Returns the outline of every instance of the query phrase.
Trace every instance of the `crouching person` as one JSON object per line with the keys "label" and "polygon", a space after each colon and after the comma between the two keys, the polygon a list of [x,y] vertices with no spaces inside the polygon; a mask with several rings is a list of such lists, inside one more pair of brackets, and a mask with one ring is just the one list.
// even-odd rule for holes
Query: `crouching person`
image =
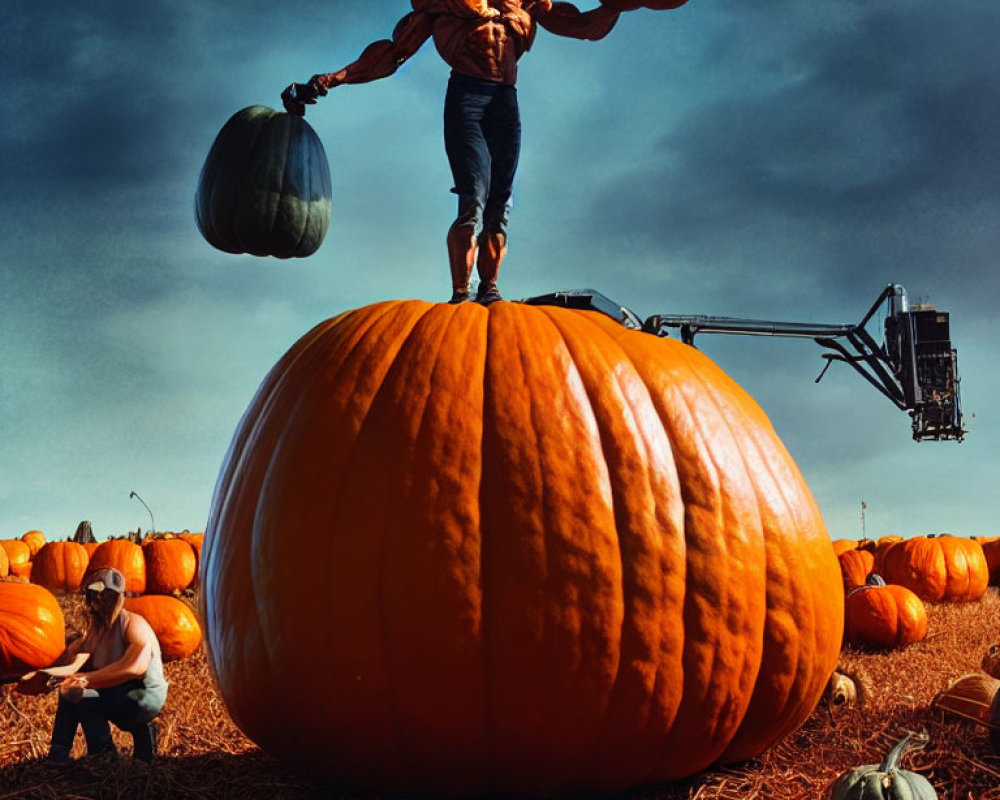
{"label": "crouching person", "polygon": [[90,618],[87,633],[69,645],[51,667],[22,676],[19,690],[30,693],[58,690],[59,695],[48,760],[56,762],[67,762],[78,727],[82,727],[89,755],[115,751],[110,723],[133,736],[135,758],[151,763],[156,753],[156,730],[152,722],[159,714],[167,695],[167,684],[163,672],[161,651],[155,634],[143,616],[124,610],[125,580],[121,572],[112,568],[103,568],[93,572],[85,581],[85,596]]}

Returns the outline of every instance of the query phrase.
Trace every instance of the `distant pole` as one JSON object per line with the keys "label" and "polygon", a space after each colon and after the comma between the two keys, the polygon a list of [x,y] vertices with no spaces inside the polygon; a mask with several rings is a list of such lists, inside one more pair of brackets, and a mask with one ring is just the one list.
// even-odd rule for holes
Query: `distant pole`
{"label": "distant pole", "polygon": [[145,507],[149,514],[151,519],[151,533],[155,535],[155,522],[153,517],[153,513],[149,507],[138,494],[134,491],[130,491],[130,499],[133,498],[137,499]]}
{"label": "distant pole", "polygon": [[862,530],[862,539],[867,541],[866,530],[866,516],[865,511],[867,506],[864,500],[861,500],[860,505],[861,506],[860,519]]}

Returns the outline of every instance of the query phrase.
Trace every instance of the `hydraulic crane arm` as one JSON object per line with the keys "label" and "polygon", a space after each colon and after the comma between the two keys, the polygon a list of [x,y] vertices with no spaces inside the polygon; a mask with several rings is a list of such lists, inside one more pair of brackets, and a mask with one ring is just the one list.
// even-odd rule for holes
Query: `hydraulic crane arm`
{"label": "hydraulic crane arm", "polygon": [[[678,328],[682,342],[693,346],[695,334],[704,333],[810,338],[826,350],[823,356],[828,361],[815,381],[820,381],[833,361],[840,361],[849,365],[899,408],[910,412],[914,440],[963,440],[965,432],[961,413],[956,350],[950,345],[949,314],[927,306],[910,308],[905,289],[897,284],[889,284],[857,324],[820,324],[758,320],[716,316],[655,314],[642,321],[635,313],[591,289],[561,291],[526,299],[525,304],[554,305],[599,311],[615,319],[623,325],[659,336],[669,336],[668,329]],[[883,303],[888,305],[881,345],[869,331],[868,326]]]}

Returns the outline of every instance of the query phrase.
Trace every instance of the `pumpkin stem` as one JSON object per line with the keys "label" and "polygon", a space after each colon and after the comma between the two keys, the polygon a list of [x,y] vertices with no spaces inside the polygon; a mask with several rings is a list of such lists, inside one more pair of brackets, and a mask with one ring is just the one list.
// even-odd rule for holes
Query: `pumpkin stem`
{"label": "pumpkin stem", "polygon": [[881,772],[888,773],[895,772],[904,754],[908,749],[913,750],[919,750],[924,748],[929,741],[929,737],[926,733],[916,734],[910,732],[891,749],[881,767]]}

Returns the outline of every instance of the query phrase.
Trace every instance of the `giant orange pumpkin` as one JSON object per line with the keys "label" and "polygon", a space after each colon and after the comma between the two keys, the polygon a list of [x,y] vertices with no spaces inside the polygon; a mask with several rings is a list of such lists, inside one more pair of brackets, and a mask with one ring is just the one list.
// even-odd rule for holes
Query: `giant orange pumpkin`
{"label": "giant orange pumpkin", "polygon": [[10,680],[32,670],[51,665],[65,648],[65,630],[64,617],[56,599],[46,588],[32,584],[6,581],[0,581],[0,681]]}
{"label": "giant orange pumpkin", "polygon": [[845,640],[852,644],[880,647],[898,647],[922,641],[926,636],[928,629],[928,617],[925,605],[915,593],[903,586],[887,584],[880,577],[874,585],[856,586],[847,593],[845,604]]}
{"label": "giant orange pumpkin", "polygon": [[55,593],[73,593],[79,590],[84,576],[87,570],[90,557],[84,545],[70,541],[53,541],[43,545],[35,556],[31,576],[32,582],[41,585]]}
{"label": "giant orange pumpkin", "polygon": [[150,594],[144,596],[126,599],[125,608],[142,616],[150,625],[155,633],[160,644],[163,660],[170,661],[188,657],[196,651],[202,640],[202,630],[194,611],[184,602],[174,597]]}
{"label": "giant orange pumpkin", "polygon": [[977,542],[945,534],[938,536],[918,536],[892,545],[884,554],[881,565],[875,567],[887,582],[905,586],[913,591],[926,602],[950,601],[976,601],[985,593],[989,579],[989,570],[982,547]]}
{"label": "giant orange pumpkin", "polygon": [[196,556],[194,548],[187,542],[179,538],[153,538],[144,543],[142,549],[145,558],[146,576],[146,592],[154,594],[170,594],[187,588],[193,581],[196,571]]}
{"label": "giant orange pumpkin", "polygon": [[126,591],[133,594],[142,594],[146,588],[146,578],[145,561],[142,547],[126,539],[110,539],[99,544],[91,556],[88,568],[88,574],[102,567],[112,567],[122,572],[126,581]]}
{"label": "giant orange pumpkin", "polygon": [[325,152],[320,139],[304,118],[273,110],[264,106],[252,106],[235,113],[222,128],[212,146],[201,171],[195,202],[195,217],[199,230],[211,245],[226,252],[279,257],[305,257],[315,252],[323,241],[329,224],[331,205],[331,180]]}
{"label": "giant orange pumpkin", "polygon": [[210,661],[229,711],[249,737],[288,764],[371,789],[479,794],[491,790],[515,795],[629,787],[689,775],[719,760],[749,758],[800,725],[815,707],[837,662],[844,622],[841,577],[828,534],[803,478],[759,406],[709,359],[686,344],[626,329],[599,313],[502,302],[484,307],[395,300],[359,309],[320,324],[293,346],[264,380],[235,434],[217,483],[202,553],[202,612]]}

